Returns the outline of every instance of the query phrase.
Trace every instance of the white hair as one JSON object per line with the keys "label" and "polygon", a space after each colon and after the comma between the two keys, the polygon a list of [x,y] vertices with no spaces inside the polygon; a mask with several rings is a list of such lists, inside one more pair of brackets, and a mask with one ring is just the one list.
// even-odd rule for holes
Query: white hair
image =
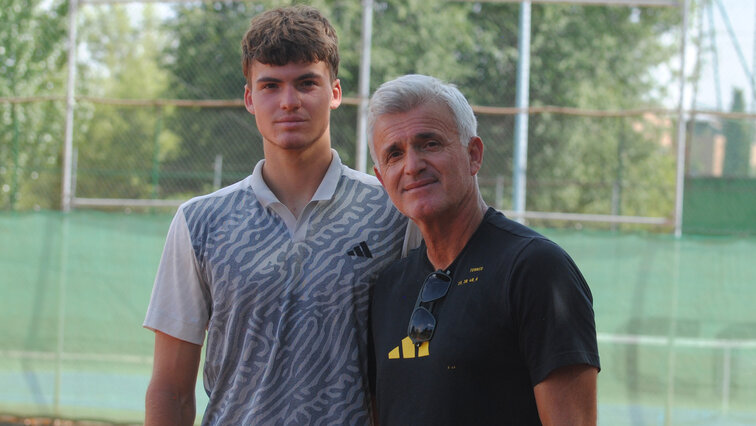
{"label": "white hair", "polygon": [[448,106],[455,120],[461,144],[467,146],[471,138],[477,136],[477,121],[473,111],[467,100],[455,85],[447,83],[433,77],[417,74],[409,74],[384,83],[375,92],[369,102],[367,122],[367,135],[370,154],[374,164],[378,165],[374,147],[373,132],[376,121],[381,115],[408,112],[420,106],[436,102],[440,102]]}

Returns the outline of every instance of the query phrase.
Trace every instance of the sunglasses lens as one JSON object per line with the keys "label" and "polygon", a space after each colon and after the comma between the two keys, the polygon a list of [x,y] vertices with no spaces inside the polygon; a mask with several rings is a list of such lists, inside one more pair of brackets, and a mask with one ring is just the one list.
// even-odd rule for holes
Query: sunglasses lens
{"label": "sunglasses lens", "polygon": [[431,339],[435,327],[436,321],[432,314],[428,310],[423,307],[418,307],[413,313],[410,321],[410,325],[408,334],[410,338],[414,343],[418,343],[428,341]]}
{"label": "sunglasses lens", "polygon": [[421,302],[430,302],[441,298],[445,296],[449,288],[450,282],[450,276],[434,273],[427,278],[421,294]]}
{"label": "sunglasses lens", "polygon": [[[424,281],[408,326],[408,335],[413,343],[417,345],[421,343],[430,341],[433,336],[436,324],[436,320],[431,311],[425,307],[419,305],[422,303],[434,302],[444,297],[447,293],[450,287],[451,279],[448,275],[440,271],[436,271],[428,276]],[[430,305],[431,309],[433,305]]]}

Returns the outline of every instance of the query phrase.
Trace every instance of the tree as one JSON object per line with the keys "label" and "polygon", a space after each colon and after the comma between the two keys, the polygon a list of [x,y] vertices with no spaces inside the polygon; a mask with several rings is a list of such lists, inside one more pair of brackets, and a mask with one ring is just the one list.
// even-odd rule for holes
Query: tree
{"label": "tree", "polygon": [[[659,105],[660,86],[651,76],[651,70],[671,60],[678,49],[666,40],[679,21],[677,9],[586,6],[545,4],[532,7],[530,105],[539,106],[551,105],[595,109],[617,109]],[[674,155],[658,143],[660,130],[649,130],[651,124],[642,118],[595,118],[542,114],[531,115],[528,181],[533,185],[528,194],[528,208],[535,210],[610,213],[613,188],[623,188],[620,209],[624,214],[668,214],[673,202],[667,183],[674,185]],[[475,106],[514,106],[519,4],[448,2],[420,0],[387,0],[375,2],[372,42],[371,91],[382,82],[406,73],[427,73],[456,84]],[[243,84],[238,43],[252,15],[280,3],[272,2],[256,5],[217,2],[178,7],[173,26],[175,43],[167,54],[166,69],[173,75],[169,93],[180,98],[240,99]],[[169,166],[178,169],[208,170],[216,153],[242,161],[234,169],[249,172],[255,160],[262,157],[261,144],[252,118],[241,108],[226,111],[178,110],[169,125],[180,138],[181,149]],[[356,96],[359,67],[362,11],[358,1],[323,0],[312,3],[331,19],[339,34],[342,59],[340,76],[345,96]],[[492,183],[498,176],[511,177],[513,117],[478,114],[487,157],[480,175],[485,196],[492,202]],[[343,106],[333,114],[334,145],[350,165],[354,141],[357,108]],[[640,122],[645,131],[636,130]]]}
{"label": "tree", "polygon": [[[675,46],[665,42],[665,37],[679,22],[675,9],[610,7],[567,5],[533,5],[531,23],[530,106],[555,106],[611,110],[659,105],[653,94],[663,89],[651,76],[651,70],[669,61],[675,55]],[[622,200],[627,214],[665,215],[673,201],[666,185],[674,175],[674,155],[660,155],[658,132],[636,132],[631,119],[600,119],[550,114],[530,116],[528,170],[528,210],[610,213],[613,183],[624,176],[618,187],[627,186],[627,177],[639,179],[646,192],[628,191]],[[457,84],[473,104],[491,106],[513,106],[516,92],[517,40],[519,5],[487,3],[472,6],[456,3],[411,1],[407,2],[379,2],[374,35],[373,85],[392,77],[409,72],[429,73]],[[493,191],[485,186],[499,175],[508,179],[512,174],[513,117],[478,114],[487,154],[480,178],[490,203]],[[648,203],[647,193],[663,194],[659,203]]]}
{"label": "tree", "polygon": [[[245,81],[241,69],[241,38],[248,26],[252,16],[270,7],[270,3],[251,5],[247,3],[218,2],[193,5],[179,5],[175,10],[175,17],[169,25],[171,37],[175,42],[165,52],[163,66],[170,74],[170,83],[165,93],[165,97],[183,99],[216,99],[239,100],[243,97]],[[205,108],[178,108],[166,121],[167,127],[176,134],[181,142],[180,150],[166,161],[164,168],[169,175],[165,180],[185,192],[196,194],[211,190],[213,166],[217,155],[223,156],[224,185],[250,173],[256,162],[263,157],[261,141],[253,118],[243,107]]]}
{"label": "tree", "polygon": [[[77,196],[100,198],[147,198],[158,195],[158,166],[161,159],[169,155],[176,142],[172,134],[161,129],[162,107],[126,106],[82,103],[78,109],[78,121],[84,124],[75,141],[78,149],[78,160],[76,188]],[[155,99],[164,91],[167,83],[167,74],[157,66],[164,42],[158,31],[161,21],[152,5],[143,6],[134,21],[123,5],[104,5],[85,9],[82,14],[84,22],[80,34],[86,48],[86,59],[79,68],[82,94],[111,99]]]}
{"label": "tree", "polygon": [[[749,166],[751,143],[753,136],[753,131],[746,120],[725,119],[723,126],[723,132],[726,140],[723,173],[723,177],[747,177],[749,172]],[[742,89],[733,89],[733,99],[730,112],[745,112],[745,103]]]}
{"label": "tree", "polygon": [[[50,102],[30,102],[26,103],[0,103],[0,205],[2,209],[45,208],[58,207],[60,184],[59,156],[64,124],[63,104]],[[65,68],[65,49],[67,2],[63,1],[44,2],[40,0],[0,0],[0,97],[26,97],[60,95],[64,94]]]}
{"label": "tree", "polygon": [[[674,57],[676,47],[664,41],[665,37],[678,23],[678,11],[674,9],[609,7],[584,7],[571,5],[549,6],[534,7],[531,73],[531,106],[551,105],[602,110],[617,110],[661,105],[652,94],[663,89],[651,76],[651,71]],[[549,185],[550,191],[539,191],[537,186],[528,192],[528,209],[546,211],[573,211],[589,213],[611,213],[612,189],[621,190],[617,212],[630,215],[669,216],[673,205],[675,159],[673,150],[660,144],[662,131],[672,129],[658,118],[640,117],[616,118],[598,118],[543,115],[537,118],[529,133],[532,149],[528,161],[531,180]]]}

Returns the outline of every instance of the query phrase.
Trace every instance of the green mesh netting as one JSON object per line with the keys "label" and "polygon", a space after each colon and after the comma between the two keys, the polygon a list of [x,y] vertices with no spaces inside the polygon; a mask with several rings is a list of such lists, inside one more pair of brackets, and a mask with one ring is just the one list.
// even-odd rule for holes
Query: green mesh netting
{"label": "green mesh netting", "polygon": [[[564,247],[580,266],[593,291],[603,370],[599,375],[599,423],[607,425],[687,424],[756,424],[756,320],[752,300],[756,294],[756,238],[649,235],[540,229],[543,233]],[[153,334],[141,327],[157,265],[171,216],[76,211],[68,214],[46,212],[0,215],[0,413],[27,416],[53,416],[76,419],[97,419],[118,422],[139,422],[143,419],[144,393],[150,376]],[[198,383],[198,410],[202,409],[206,400]]]}

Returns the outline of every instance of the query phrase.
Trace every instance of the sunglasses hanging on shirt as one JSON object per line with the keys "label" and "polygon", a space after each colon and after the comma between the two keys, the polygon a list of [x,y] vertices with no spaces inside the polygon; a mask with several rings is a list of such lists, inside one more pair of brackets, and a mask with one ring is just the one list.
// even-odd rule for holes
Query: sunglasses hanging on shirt
{"label": "sunglasses hanging on shirt", "polygon": [[[408,335],[412,342],[417,346],[432,339],[436,326],[437,322],[436,318],[433,314],[433,308],[436,302],[446,296],[450,287],[451,278],[447,272],[437,270],[426,277],[417,298],[408,326]],[[422,304],[428,304],[427,308]]]}

